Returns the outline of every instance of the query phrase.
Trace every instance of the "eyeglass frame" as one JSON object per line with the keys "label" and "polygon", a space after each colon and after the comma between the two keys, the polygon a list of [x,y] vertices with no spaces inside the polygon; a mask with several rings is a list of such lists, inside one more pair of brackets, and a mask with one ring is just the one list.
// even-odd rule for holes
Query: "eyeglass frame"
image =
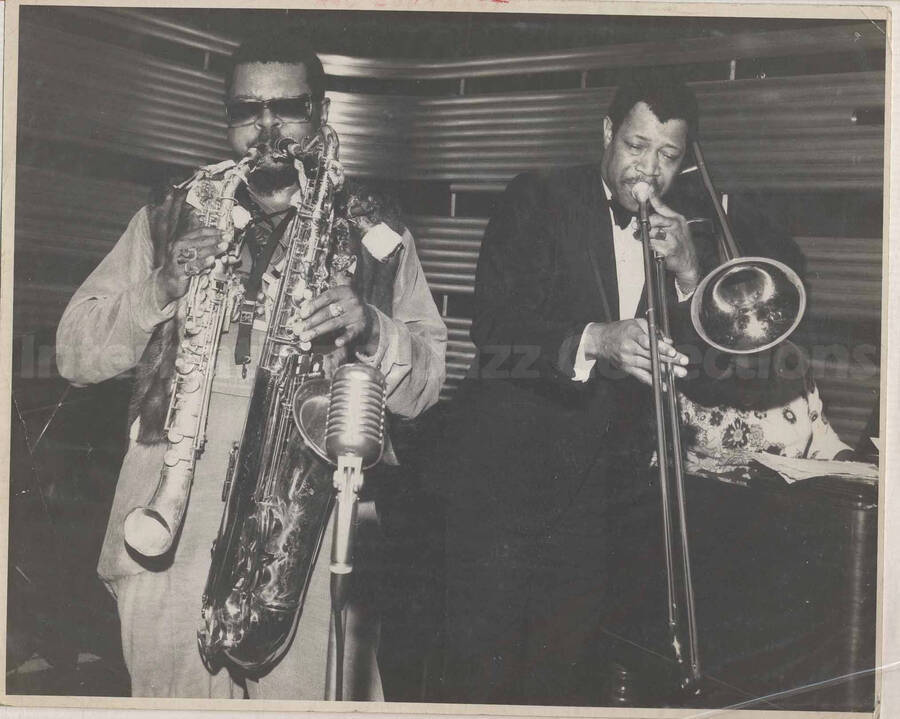
{"label": "eyeglass frame", "polygon": [[[259,120],[264,110],[268,108],[273,115],[285,122],[285,118],[272,111],[271,103],[284,100],[299,100],[306,99],[308,110],[307,117],[295,120],[291,118],[291,122],[307,122],[312,119],[315,103],[327,103],[326,97],[316,98],[310,93],[303,93],[296,96],[285,96],[262,99],[251,97],[234,97],[224,101],[226,120],[228,127],[244,127],[253,124]],[[234,102],[250,103],[259,105],[259,111],[246,122],[236,123],[231,122],[229,105]]]}

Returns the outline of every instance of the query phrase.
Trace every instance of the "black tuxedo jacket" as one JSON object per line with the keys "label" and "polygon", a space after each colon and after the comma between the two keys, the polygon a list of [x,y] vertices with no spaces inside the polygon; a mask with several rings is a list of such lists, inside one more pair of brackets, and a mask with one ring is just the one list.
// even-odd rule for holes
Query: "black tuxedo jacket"
{"label": "black tuxedo jacket", "polygon": [[[583,481],[608,481],[611,487],[640,463],[646,464],[654,437],[649,415],[651,393],[648,387],[598,360],[588,382],[573,382],[573,365],[585,324],[619,320],[618,293],[610,215],[598,165],[520,174],[510,183],[487,227],[477,267],[472,338],[479,353],[451,408],[446,445],[452,453],[441,481],[447,494],[465,507],[495,505],[502,520],[523,531],[540,531],[574,499]],[[675,338],[686,335],[689,302],[678,303],[672,278],[668,280],[670,317]],[[641,317],[646,307],[646,292],[636,315]]]}

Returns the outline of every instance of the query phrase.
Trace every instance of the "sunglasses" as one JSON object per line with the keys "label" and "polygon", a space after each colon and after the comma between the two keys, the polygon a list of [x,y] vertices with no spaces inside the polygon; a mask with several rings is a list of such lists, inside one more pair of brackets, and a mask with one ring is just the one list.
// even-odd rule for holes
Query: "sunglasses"
{"label": "sunglasses", "polygon": [[232,127],[250,124],[256,121],[262,114],[264,109],[268,108],[273,115],[286,122],[306,122],[312,118],[313,100],[309,94],[304,94],[296,97],[273,98],[265,100],[239,98],[226,101],[225,106],[228,125]]}

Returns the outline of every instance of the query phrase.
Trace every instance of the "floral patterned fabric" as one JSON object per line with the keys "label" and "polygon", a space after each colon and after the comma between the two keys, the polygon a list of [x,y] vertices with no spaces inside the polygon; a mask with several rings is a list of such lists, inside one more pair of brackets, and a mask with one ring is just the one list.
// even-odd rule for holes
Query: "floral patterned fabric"
{"label": "floral patterned fabric", "polygon": [[748,465],[748,454],[762,451],[793,458],[831,459],[842,450],[851,449],[839,437],[825,417],[822,401],[811,376],[795,381],[787,381],[771,378],[767,381],[731,379],[711,383],[699,390],[679,392],[682,421],[682,434],[688,455],[687,460],[688,470],[702,474],[720,474],[726,470]]}

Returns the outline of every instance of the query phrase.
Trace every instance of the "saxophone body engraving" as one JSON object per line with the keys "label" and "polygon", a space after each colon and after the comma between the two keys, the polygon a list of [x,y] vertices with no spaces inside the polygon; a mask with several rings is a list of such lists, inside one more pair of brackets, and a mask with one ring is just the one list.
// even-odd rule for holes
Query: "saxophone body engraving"
{"label": "saxophone body engraving", "polygon": [[[187,292],[179,302],[180,336],[168,409],[164,427],[167,445],[157,487],[147,505],[136,507],[126,516],[123,529],[125,543],[144,557],[159,557],[170,550],[181,526],[190,493],[196,462],[204,448],[207,417],[217,354],[221,336],[227,324],[241,287],[231,268],[220,256],[209,271],[191,277]],[[257,159],[259,152],[254,148],[237,164],[228,169],[221,180],[214,180],[201,170],[193,188],[200,203],[199,215],[202,226],[219,228],[231,254],[239,249],[234,247],[235,227],[232,214],[235,192]]]}
{"label": "saxophone body engraving", "polygon": [[302,150],[317,152],[317,166],[296,206],[296,214],[287,231],[287,247],[280,284],[269,318],[242,438],[234,459],[233,471],[227,479],[227,498],[204,593],[198,643],[205,664],[212,669],[230,663],[249,675],[263,673],[284,654],[293,636],[335,495],[329,467],[308,451],[295,426],[292,415],[293,398],[300,393],[314,392],[327,398],[329,383],[324,377],[322,353],[299,339],[299,305],[332,286],[335,270],[346,257],[335,250],[334,199],[344,179],[338,159],[338,137],[326,124]]}

